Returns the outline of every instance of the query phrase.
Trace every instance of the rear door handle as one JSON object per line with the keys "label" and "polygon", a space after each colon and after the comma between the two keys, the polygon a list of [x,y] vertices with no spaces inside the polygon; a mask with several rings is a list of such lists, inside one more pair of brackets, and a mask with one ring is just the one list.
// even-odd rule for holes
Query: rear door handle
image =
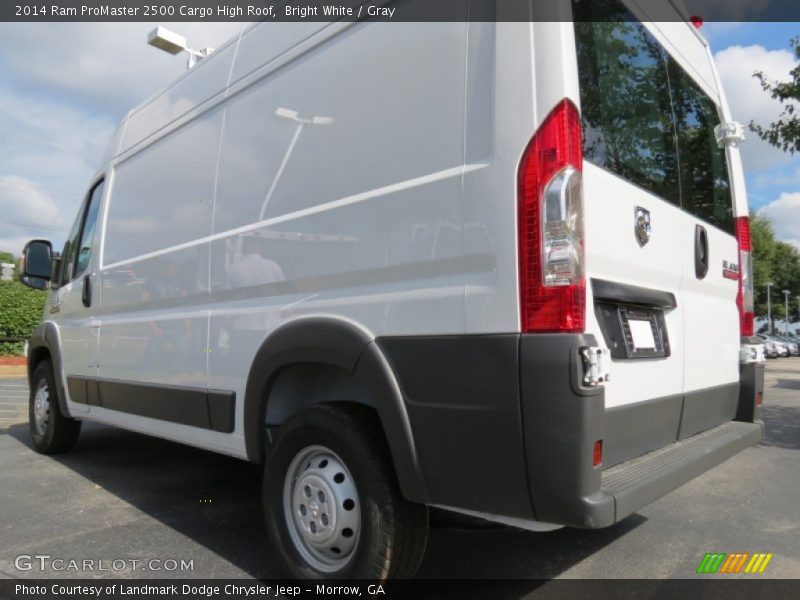
{"label": "rear door handle", "polygon": [[85,307],[91,307],[92,298],[91,281],[91,277],[88,275],[86,275],[83,280],[82,293],[82,302]]}
{"label": "rear door handle", "polygon": [[707,275],[709,266],[709,258],[708,235],[706,229],[702,226],[698,224],[695,229],[695,271],[697,279],[702,279]]}

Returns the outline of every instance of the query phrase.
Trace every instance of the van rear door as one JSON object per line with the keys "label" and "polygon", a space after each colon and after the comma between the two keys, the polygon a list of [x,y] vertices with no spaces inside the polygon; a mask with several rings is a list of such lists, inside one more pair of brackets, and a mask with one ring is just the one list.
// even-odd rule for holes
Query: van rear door
{"label": "van rear door", "polygon": [[720,96],[706,44],[686,23],[642,23],[619,1],[598,6],[586,0],[575,0],[575,31],[584,137],[584,178],[587,268],[595,315],[587,314],[587,327],[608,345],[613,359],[612,378],[606,385],[606,435],[604,463],[608,466],[735,418],[738,390],[739,317],[736,302],[738,286],[738,256],[731,182],[725,150],[718,147],[714,129],[721,121]]}
{"label": "van rear door", "polygon": [[675,441],[679,429],[684,381],[684,306],[680,299],[684,270],[685,216],[680,205],[680,179],[666,53],[651,32],[620,4],[604,3],[603,8],[586,0],[576,0],[574,21],[584,138],[585,247],[587,274],[587,330],[610,349],[613,362],[610,379],[605,385],[606,419],[603,464],[609,466]]}
{"label": "van rear door", "polygon": [[679,152],[682,206],[684,210],[682,238],[683,250],[683,279],[680,296],[684,315],[684,404],[679,438],[684,438],[734,418],[738,401],[739,316],[736,300],[739,279],[738,254],[730,177],[725,149],[718,146],[714,130],[721,121],[717,90],[705,89],[701,79],[695,79],[669,55],[668,69],[672,93]]}

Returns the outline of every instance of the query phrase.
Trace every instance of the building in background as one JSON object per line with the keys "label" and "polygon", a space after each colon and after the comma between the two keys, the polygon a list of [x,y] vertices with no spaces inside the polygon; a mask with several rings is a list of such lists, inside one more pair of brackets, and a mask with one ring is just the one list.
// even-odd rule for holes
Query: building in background
{"label": "building in background", "polygon": [[14,274],[16,266],[12,263],[0,263],[0,280],[5,281],[10,281],[14,279]]}

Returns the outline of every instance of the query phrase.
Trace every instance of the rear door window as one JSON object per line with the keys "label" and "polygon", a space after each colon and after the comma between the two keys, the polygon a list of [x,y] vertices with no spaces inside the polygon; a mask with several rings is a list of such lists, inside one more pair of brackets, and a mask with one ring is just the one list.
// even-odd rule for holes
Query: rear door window
{"label": "rear door window", "polygon": [[678,135],[678,151],[680,163],[683,208],[695,216],[729,233],[734,234],[734,222],[731,191],[725,151],[718,147],[714,130],[720,122],[717,106],[674,60],[669,58],[669,74],[673,97],[673,107]]}
{"label": "rear door window", "polygon": [[619,2],[592,2],[588,0],[573,0],[584,139],[584,155],[587,160],[660,197],[682,207],[687,212],[732,234],[734,230],[732,199],[725,151],[717,146],[714,129],[720,122],[717,106],[667,52],[649,31]]}
{"label": "rear door window", "polygon": [[597,3],[576,1],[575,28],[579,67],[585,158],[658,196],[676,204],[680,204],[679,184],[674,127],[671,114],[669,82],[664,53],[658,42],[621,4]]}

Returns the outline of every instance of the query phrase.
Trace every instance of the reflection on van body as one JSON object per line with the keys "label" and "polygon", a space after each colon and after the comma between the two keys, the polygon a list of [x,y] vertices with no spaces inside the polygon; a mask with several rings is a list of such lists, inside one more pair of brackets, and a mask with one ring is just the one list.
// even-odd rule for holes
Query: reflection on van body
{"label": "reflection on van body", "polygon": [[101,370],[107,378],[126,381],[162,381],[171,385],[205,386],[208,315],[204,307],[208,294],[208,243],[199,246],[169,253],[105,270],[102,275],[103,311],[106,315],[102,320],[100,339]]}

